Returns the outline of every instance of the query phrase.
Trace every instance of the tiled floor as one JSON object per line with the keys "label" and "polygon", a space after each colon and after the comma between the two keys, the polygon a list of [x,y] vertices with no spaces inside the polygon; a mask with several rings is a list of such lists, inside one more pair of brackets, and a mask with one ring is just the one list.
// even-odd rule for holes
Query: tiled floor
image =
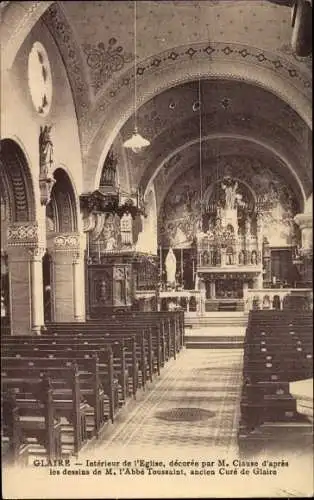
{"label": "tiled floor", "polygon": [[[109,426],[104,436],[76,459],[71,460],[70,468],[75,472],[86,469],[89,475],[64,475],[63,467],[59,467],[60,475],[51,475],[50,468],[30,467],[24,470],[11,470],[6,472],[3,485],[6,493],[3,498],[50,498],[208,498],[273,497],[312,496],[312,461],[299,454],[288,461],[290,466],[278,471],[278,475],[262,476],[253,472],[256,468],[246,467],[247,475],[242,475],[240,466],[236,467],[233,460],[239,460],[239,451],[237,445],[237,434],[242,376],[243,349],[184,349],[175,360],[171,360],[163,370],[161,376],[134,402],[130,402],[122,411],[116,423]],[[172,470],[182,471],[181,475],[157,475]],[[200,471],[207,474],[193,475],[192,470]],[[226,460],[226,467],[219,465],[222,460]],[[260,467],[264,458],[258,457]],[[280,459],[288,459],[283,452]]]}
{"label": "tiled floor", "polygon": [[160,379],[153,388],[148,390],[142,401],[138,403],[122,423],[114,430],[109,438],[100,446],[109,452],[114,451],[115,446],[121,447],[146,446],[157,448],[162,447],[186,447],[197,452],[206,450],[210,447],[220,447],[222,452],[235,451],[241,387],[242,361],[243,351],[238,349],[228,350],[187,350],[181,352],[176,360],[163,369]]}

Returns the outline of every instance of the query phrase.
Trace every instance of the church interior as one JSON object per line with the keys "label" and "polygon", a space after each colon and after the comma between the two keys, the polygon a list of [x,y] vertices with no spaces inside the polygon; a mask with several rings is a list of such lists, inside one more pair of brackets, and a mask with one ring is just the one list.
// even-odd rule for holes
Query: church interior
{"label": "church interior", "polygon": [[[5,1],[1,3],[1,140],[0,145],[1,263],[2,457],[9,469],[42,460],[65,459],[98,452],[107,458],[122,448],[129,451],[139,446],[153,455],[172,448],[178,457],[183,448],[191,454],[234,453],[237,458],[298,456],[306,469],[313,456],[312,212],[312,0],[143,0],[61,1],[34,2]],[[278,496],[309,493],[293,484],[275,489]]]}

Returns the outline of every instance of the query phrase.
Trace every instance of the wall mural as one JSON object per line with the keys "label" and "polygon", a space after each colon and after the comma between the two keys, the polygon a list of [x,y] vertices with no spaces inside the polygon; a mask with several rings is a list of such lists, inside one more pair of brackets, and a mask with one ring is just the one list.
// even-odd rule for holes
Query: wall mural
{"label": "wall mural", "polygon": [[[231,158],[228,162],[224,159],[211,170],[204,169],[203,189],[204,193],[212,183],[227,176],[242,180],[250,186],[255,194],[255,206],[262,214],[263,234],[271,246],[282,246],[298,244],[299,238],[299,232],[293,218],[301,210],[296,196],[281,176],[262,164],[259,160],[244,158]],[[158,224],[158,244],[164,247],[171,246],[175,248],[190,247],[201,224],[201,209],[199,168],[195,167],[183,174],[172,186],[165,197],[159,213]]]}

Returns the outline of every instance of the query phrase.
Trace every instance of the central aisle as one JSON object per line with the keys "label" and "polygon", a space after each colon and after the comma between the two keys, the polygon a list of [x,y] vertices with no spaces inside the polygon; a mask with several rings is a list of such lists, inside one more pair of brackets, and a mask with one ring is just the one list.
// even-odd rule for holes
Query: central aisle
{"label": "central aisle", "polygon": [[176,360],[172,360],[162,371],[160,379],[152,387],[147,389],[146,393],[136,404],[104,441],[101,445],[102,451],[106,450],[106,456],[114,452],[116,447],[126,447],[130,452],[130,447],[147,447],[158,452],[158,448],[166,448],[171,447],[174,453],[177,447],[179,452],[183,448],[198,453],[218,446],[222,453],[237,452],[237,435],[242,377],[242,365],[243,351],[239,349],[203,350],[192,350],[186,349],[181,352]]}

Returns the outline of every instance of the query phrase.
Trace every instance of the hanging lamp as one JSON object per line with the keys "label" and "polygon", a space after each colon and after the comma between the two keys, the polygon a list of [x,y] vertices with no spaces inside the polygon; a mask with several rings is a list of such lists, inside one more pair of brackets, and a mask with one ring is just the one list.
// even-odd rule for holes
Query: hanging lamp
{"label": "hanging lamp", "polygon": [[134,0],[133,5],[134,3],[134,130],[132,136],[123,143],[123,147],[130,149],[135,153],[140,152],[144,148],[150,145],[150,141],[141,136],[142,135],[138,132],[137,121],[137,66],[136,62],[137,56],[137,41],[136,6],[137,2]]}

